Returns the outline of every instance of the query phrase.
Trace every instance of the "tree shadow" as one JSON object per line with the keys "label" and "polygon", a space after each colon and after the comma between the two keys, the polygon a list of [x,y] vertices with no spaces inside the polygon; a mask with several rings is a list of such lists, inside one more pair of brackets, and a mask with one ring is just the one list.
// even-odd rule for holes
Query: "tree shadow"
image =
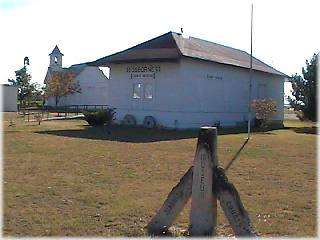
{"label": "tree shadow", "polygon": [[300,134],[317,134],[317,127],[315,126],[311,126],[309,127],[284,127],[284,129],[292,130],[293,131]]}
{"label": "tree shadow", "polygon": [[[64,137],[79,138],[101,140],[105,140],[122,142],[141,143],[164,141],[187,139],[193,138],[197,138],[199,129],[181,130],[155,129],[148,129],[140,127],[129,127],[121,125],[115,125],[108,127],[93,127],[86,124],[83,129],[57,130],[37,131],[34,133],[42,134],[46,134],[60,136]],[[246,128],[218,128],[218,135],[239,134],[246,133]]]}

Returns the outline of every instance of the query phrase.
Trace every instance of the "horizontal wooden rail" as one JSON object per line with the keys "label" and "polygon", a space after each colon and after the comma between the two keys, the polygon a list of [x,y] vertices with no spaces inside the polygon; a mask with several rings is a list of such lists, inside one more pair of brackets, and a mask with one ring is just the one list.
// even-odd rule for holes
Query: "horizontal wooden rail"
{"label": "horizontal wooden rail", "polygon": [[52,106],[34,107],[20,108],[19,111],[24,112],[34,111],[37,112],[41,111],[63,113],[79,113],[84,110],[94,110],[110,108],[112,106],[106,105],[97,104],[93,105],[73,105],[57,106]]}

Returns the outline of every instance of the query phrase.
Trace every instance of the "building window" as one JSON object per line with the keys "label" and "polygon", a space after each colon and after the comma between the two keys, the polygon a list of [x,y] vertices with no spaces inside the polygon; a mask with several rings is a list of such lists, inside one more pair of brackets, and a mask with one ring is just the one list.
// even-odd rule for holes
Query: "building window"
{"label": "building window", "polygon": [[140,83],[136,83],[134,84],[133,85],[133,98],[136,99],[140,99],[141,97],[142,88],[142,84]]}
{"label": "building window", "polygon": [[99,68],[107,79],[110,79],[110,68],[108,67],[99,67]]}
{"label": "building window", "polygon": [[152,99],[153,97],[153,89],[152,84],[146,84],[144,90],[144,98],[147,99]]}
{"label": "building window", "polygon": [[56,57],[54,57],[54,61],[56,65],[58,62],[58,58]]}

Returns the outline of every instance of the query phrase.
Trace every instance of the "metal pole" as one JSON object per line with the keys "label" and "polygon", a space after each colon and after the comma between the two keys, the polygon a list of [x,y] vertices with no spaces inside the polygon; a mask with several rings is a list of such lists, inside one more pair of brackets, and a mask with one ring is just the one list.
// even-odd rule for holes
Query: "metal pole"
{"label": "metal pole", "polygon": [[253,18],[253,4],[251,4],[251,35],[250,58],[250,64],[249,81],[249,93],[248,112],[248,134],[247,138],[250,139],[251,127],[251,101],[252,83],[252,76],[253,72],[252,67],[252,38]]}

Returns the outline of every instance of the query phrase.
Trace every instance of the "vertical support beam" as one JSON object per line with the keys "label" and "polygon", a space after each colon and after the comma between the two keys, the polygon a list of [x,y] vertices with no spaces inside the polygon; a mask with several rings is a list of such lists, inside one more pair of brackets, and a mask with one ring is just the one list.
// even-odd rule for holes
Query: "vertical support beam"
{"label": "vertical support beam", "polygon": [[249,84],[248,108],[248,124],[247,129],[248,127],[248,133],[247,138],[250,139],[251,127],[251,112],[252,90],[252,77],[253,73],[252,66],[252,43],[253,45],[252,38],[253,20],[253,3],[251,6],[251,33],[250,38],[251,36],[250,51],[250,61]]}
{"label": "vertical support beam", "polygon": [[217,128],[213,127],[202,127],[199,132],[196,153],[194,161],[193,179],[192,188],[192,199],[190,217],[190,222],[189,231],[192,236],[206,236],[215,235],[215,230],[217,218],[217,199],[215,194],[212,190],[213,182],[213,169],[218,165],[217,152]]}
{"label": "vertical support beam", "polygon": [[159,210],[156,215],[152,218],[147,227],[148,233],[154,235],[160,235],[166,232],[180,213],[187,202],[191,195],[192,184],[193,172],[193,167],[190,167],[189,169],[180,180],[180,182],[172,189],[163,205]]}

